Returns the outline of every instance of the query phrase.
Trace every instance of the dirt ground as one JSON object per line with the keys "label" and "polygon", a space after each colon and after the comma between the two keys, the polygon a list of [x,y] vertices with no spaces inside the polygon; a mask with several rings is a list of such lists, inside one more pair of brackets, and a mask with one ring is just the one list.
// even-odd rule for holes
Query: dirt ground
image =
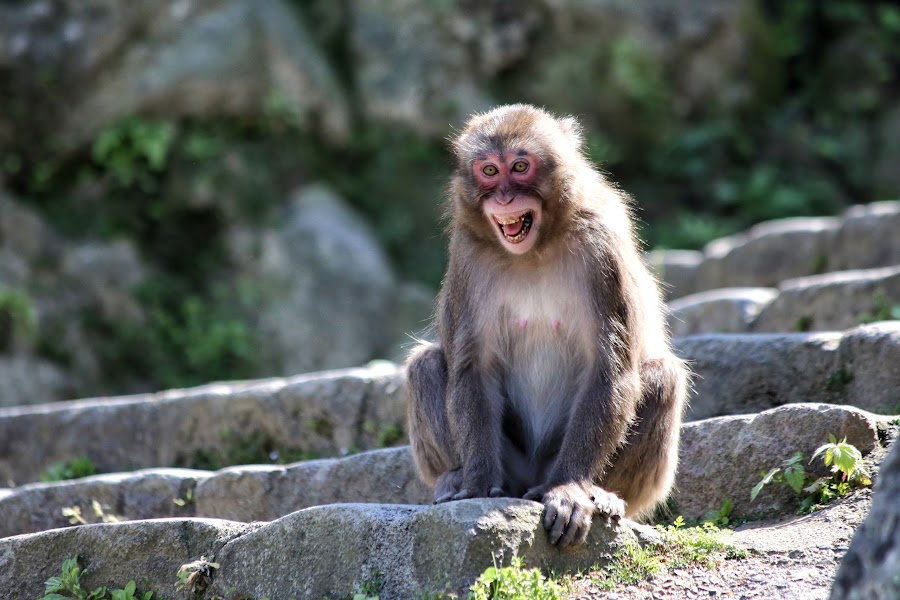
{"label": "dirt ground", "polygon": [[577,582],[572,597],[579,600],[596,599],[610,600],[707,598],[820,600],[828,598],[837,569],[857,526],[864,520],[871,503],[871,489],[863,489],[810,515],[794,516],[776,521],[756,521],[736,528],[729,542],[747,551],[747,558],[722,560],[712,569],[701,567],[662,573],[652,579],[636,585],[620,586],[613,591],[598,590],[587,579]]}

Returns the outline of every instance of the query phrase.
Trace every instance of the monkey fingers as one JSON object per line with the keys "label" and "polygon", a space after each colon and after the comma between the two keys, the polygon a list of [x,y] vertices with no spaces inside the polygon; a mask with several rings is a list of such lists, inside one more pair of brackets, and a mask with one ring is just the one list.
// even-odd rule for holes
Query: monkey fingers
{"label": "monkey fingers", "polygon": [[525,499],[539,499],[544,505],[543,526],[548,531],[549,541],[562,547],[575,543],[579,544],[584,542],[590,529],[592,516],[596,509],[594,502],[579,483],[571,483],[550,487],[545,485],[533,488],[525,495]]}
{"label": "monkey fingers", "polygon": [[625,502],[615,494],[597,486],[591,486],[590,491],[590,496],[598,513],[606,516],[610,519],[619,519],[624,515],[625,509]]}
{"label": "monkey fingers", "polygon": [[460,500],[474,498],[484,498],[486,497],[495,498],[507,496],[504,491],[500,486],[491,486],[489,487],[479,487],[463,488],[450,499],[453,500]]}

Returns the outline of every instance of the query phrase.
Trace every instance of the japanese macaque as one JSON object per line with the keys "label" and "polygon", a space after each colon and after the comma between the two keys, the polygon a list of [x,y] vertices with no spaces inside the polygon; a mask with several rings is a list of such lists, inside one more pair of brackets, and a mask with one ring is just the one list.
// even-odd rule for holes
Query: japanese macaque
{"label": "japanese macaque", "polygon": [[611,518],[645,515],[667,496],[673,482],[687,385],[687,368],[672,354],[657,285],[645,266],[636,244],[627,197],[600,174],[584,155],[580,125],[572,118],[559,119],[530,105],[510,105],[472,117],[451,146],[458,162],[449,187],[450,225],[449,262],[438,299],[435,343],[424,343],[414,350],[407,363],[409,434],[419,475],[434,488],[435,503],[471,498],[510,496],[536,500],[544,504],[543,521],[551,542],[562,546],[584,542],[596,513]]}

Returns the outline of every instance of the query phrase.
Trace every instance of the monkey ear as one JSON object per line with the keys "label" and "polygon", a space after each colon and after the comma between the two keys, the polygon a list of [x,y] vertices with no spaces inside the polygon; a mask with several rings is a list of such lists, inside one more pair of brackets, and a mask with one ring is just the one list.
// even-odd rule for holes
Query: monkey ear
{"label": "monkey ear", "polygon": [[571,116],[567,116],[558,120],[559,125],[565,136],[569,139],[576,149],[581,149],[583,144],[583,129],[577,119]]}

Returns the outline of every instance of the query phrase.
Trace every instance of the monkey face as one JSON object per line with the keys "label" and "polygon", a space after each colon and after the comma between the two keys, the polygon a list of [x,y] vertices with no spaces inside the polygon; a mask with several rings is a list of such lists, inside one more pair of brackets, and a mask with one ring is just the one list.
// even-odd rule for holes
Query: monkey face
{"label": "monkey face", "polygon": [[542,215],[542,206],[534,186],[537,179],[540,165],[538,157],[523,149],[513,151],[493,153],[472,162],[473,176],[480,190],[482,201],[481,208],[491,227],[495,232],[502,246],[512,254],[522,255],[532,248],[538,236]]}

